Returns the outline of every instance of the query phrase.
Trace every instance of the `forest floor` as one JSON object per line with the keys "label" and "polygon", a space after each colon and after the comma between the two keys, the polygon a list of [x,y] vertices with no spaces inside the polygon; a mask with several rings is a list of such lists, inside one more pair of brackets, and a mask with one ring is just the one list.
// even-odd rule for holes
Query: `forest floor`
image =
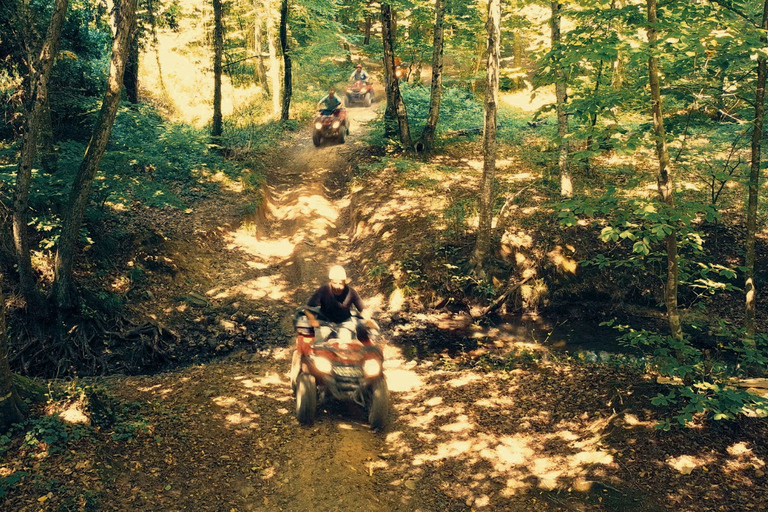
{"label": "forest floor", "polygon": [[[65,450],[48,449],[45,441],[7,449],[0,465],[0,477],[18,475],[19,482],[0,497],[1,510],[306,511],[458,511],[481,510],[538,511],[739,511],[768,509],[766,423],[749,417],[733,423],[699,423],[692,429],[654,430],[659,413],[648,401],[664,388],[638,371],[557,356],[509,332],[485,337],[485,349],[452,358],[443,357],[408,360],[397,343],[386,343],[394,323],[384,321],[385,367],[391,395],[390,423],[382,433],[370,430],[360,409],[342,404],[325,405],[312,426],[300,426],[293,415],[294,403],[288,378],[293,308],[305,302],[333,263],[342,263],[373,309],[385,310],[384,300],[366,287],[357,265],[354,191],[348,189],[351,164],[363,145],[358,139],[373,109],[351,108],[352,132],[346,144],[314,147],[307,131],[297,132],[269,168],[267,200],[259,213],[243,218],[237,184],[224,184],[221,195],[204,199],[192,213],[167,214],[156,222],[164,243],[158,259],[169,269],[165,279],[147,284],[142,313],[167,328],[188,351],[203,344],[226,355],[217,360],[192,364],[152,375],[107,377],[87,381],[102,391],[92,397],[90,407],[109,420],[95,422],[92,434],[71,437]],[[409,217],[401,216],[396,236],[412,236]],[[424,321],[415,314],[398,319],[399,327]],[[66,416],[75,421],[81,402],[73,400]],[[397,240],[380,238],[381,250],[392,250]],[[492,354],[507,365],[485,365]],[[517,350],[523,356],[504,360],[505,353]]]}

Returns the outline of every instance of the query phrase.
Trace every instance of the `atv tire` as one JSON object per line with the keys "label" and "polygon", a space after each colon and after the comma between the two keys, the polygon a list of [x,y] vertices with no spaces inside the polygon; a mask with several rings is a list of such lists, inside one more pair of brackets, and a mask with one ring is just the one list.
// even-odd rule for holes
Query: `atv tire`
{"label": "atv tire", "polygon": [[342,126],[339,131],[338,140],[339,144],[344,144],[346,139],[346,133],[347,131],[346,126]]}
{"label": "atv tire", "polygon": [[372,94],[371,92],[367,92],[364,98],[364,106],[366,107],[370,107],[372,102]]}
{"label": "atv tire", "polygon": [[381,430],[385,428],[387,422],[389,405],[389,397],[388,390],[385,378],[382,377],[373,384],[371,395],[371,401],[369,409],[369,422],[373,430]]}
{"label": "atv tire", "polygon": [[321,145],[322,139],[319,133],[317,132],[313,132],[313,145],[317,147]]}
{"label": "atv tire", "polygon": [[302,372],[297,379],[296,404],[296,417],[301,424],[306,425],[311,425],[314,421],[317,408],[317,388],[314,376]]}

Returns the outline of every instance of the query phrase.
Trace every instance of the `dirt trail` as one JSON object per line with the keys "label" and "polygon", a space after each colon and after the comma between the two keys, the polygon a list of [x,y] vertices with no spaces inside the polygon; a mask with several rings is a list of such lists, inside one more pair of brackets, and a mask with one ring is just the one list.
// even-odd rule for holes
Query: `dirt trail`
{"label": "dirt trail", "polygon": [[[285,152],[280,165],[269,170],[264,223],[254,219],[254,226],[238,230],[231,240],[230,249],[243,252],[250,257],[249,266],[260,270],[273,284],[278,280],[288,302],[297,305],[303,303],[319,284],[325,281],[327,270],[334,263],[344,264],[354,277],[347,245],[349,197],[346,192],[350,155],[356,140],[362,135],[365,123],[375,116],[374,109],[350,108],[348,112],[353,130],[344,145],[326,143],[315,148],[308,136],[298,137]],[[394,505],[385,503],[371,476],[373,469],[383,449],[383,440],[365,424],[363,414],[354,407],[341,406],[341,410],[324,411],[314,426],[298,430],[296,437],[281,454],[286,463],[277,479],[281,484],[275,488],[274,504],[285,510],[311,509],[328,511],[365,510],[392,510]],[[289,310],[283,318],[283,330],[287,336],[292,336]],[[280,377],[285,386],[284,393],[290,393],[283,373]],[[255,282],[266,283],[262,278]]]}

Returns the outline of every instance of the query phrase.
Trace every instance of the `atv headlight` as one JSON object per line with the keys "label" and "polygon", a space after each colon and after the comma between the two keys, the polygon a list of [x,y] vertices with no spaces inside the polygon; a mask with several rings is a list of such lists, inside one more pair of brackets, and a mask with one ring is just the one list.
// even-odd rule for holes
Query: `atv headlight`
{"label": "atv headlight", "polygon": [[334,121],[333,125],[332,125],[334,129],[335,129],[339,128],[340,124],[340,121]]}
{"label": "atv headlight", "polygon": [[322,129],[322,123],[318,122],[316,122],[315,125],[315,129],[319,130]]}
{"label": "atv headlight", "polygon": [[326,358],[322,357],[312,357],[312,361],[314,365],[317,370],[323,373],[331,373],[332,369],[332,365],[331,361]]}
{"label": "atv headlight", "polygon": [[369,359],[365,361],[363,367],[363,371],[366,377],[373,377],[378,376],[381,372],[381,364],[378,360],[374,359]]}

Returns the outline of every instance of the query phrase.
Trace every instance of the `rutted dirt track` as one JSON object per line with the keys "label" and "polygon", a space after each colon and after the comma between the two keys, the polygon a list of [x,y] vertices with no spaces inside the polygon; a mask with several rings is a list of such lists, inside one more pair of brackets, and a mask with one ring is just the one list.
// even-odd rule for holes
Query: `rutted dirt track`
{"label": "rutted dirt track", "polygon": [[[301,428],[293,417],[294,404],[287,375],[291,349],[277,349],[256,354],[242,350],[226,361],[157,376],[127,379],[124,398],[157,401],[158,406],[193,423],[178,423],[178,432],[153,432],[161,441],[156,448],[168,455],[149,464],[138,461],[123,461],[116,481],[115,510],[129,506],[156,510],[317,510],[330,511],[399,509],[399,498],[379,479],[385,437],[370,430],[361,411],[350,405],[321,413],[314,426]],[[224,233],[226,244],[218,261],[211,261],[207,283],[192,286],[210,302],[239,298],[245,305],[236,305],[240,309],[278,311],[279,330],[288,345],[292,337],[291,314],[325,279],[330,264],[343,263],[354,280],[355,272],[348,250],[347,206],[348,157],[366,122],[374,116],[373,109],[349,109],[352,130],[345,145],[325,143],[316,149],[305,132],[283,148],[281,160],[269,169],[266,199],[261,211]]]}

